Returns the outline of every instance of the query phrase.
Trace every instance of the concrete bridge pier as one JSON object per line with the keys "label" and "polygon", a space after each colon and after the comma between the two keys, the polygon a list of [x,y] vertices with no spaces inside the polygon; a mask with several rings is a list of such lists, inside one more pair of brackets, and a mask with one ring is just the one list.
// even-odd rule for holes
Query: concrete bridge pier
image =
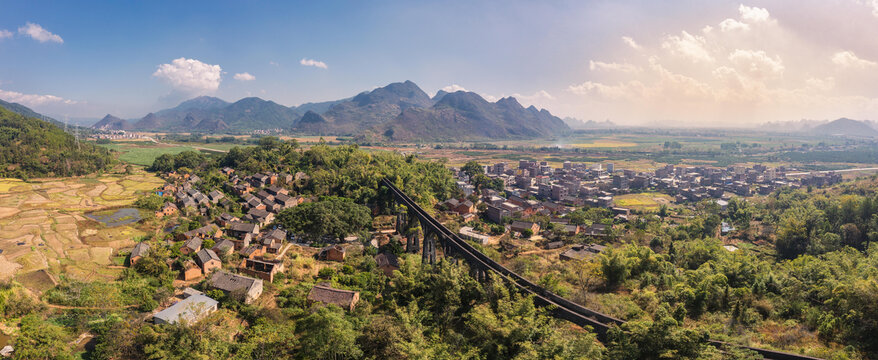
{"label": "concrete bridge pier", "polygon": [[405,251],[408,253],[418,253],[420,246],[420,241],[419,239],[420,235],[418,229],[409,229],[406,239],[406,247]]}
{"label": "concrete bridge pier", "polygon": [[436,248],[437,234],[432,231],[428,231],[425,235],[423,246],[422,255],[422,263],[426,264],[428,263],[432,265],[436,263]]}
{"label": "concrete bridge pier", "polygon": [[399,209],[397,212],[396,221],[396,228],[397,234],[401,235],[405,235],[405,231],[408,223],[408,216],[407,211],[403,209]]}

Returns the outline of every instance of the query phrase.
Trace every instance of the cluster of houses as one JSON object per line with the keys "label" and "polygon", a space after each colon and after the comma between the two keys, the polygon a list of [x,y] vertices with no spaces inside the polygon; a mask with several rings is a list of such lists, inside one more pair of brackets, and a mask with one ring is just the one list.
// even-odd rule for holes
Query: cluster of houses
{"label": "cluster of houses", "polygon": [[[499,179],[504,185],[503,193],[490,189],[482,189],[478,195],[465,170],[455,168],[451,169],[464,198],[448,200],[438,205],[441,209],[460,216],[465,225],[458,231],[462,237],[485,244],[492,238],[476,231],[466,224],[479,218],[479,212],[472,199],[484,204],[483,218],[498,224],[507,224],[506,229],[518,234],[548,232],[536,223],[520,220],[533,215],[549,216],[557,229],[568,236],[582,234],[593,237],[605,236],[609,233],[607,225],[597,223],[586,227],[570,224],[563,216],[581,206],[602,207],[611,210],[617,222],[630,221],[631,210],[615,205],[614,196],[643,191],[658,191],[675,197],[677,203],[696,202],[712,198],[722,207],[733,194],[744,197],[759,194],[768,194],[780,187],[821,186],[831,185],[841,181],[839,173],[809,173],[802,177],[788,177],[786,167],[769,168],[763,165],[743,166],[731,166],[724,168],[697,166],[684,167],[669,165],[647,172],[616,169],[613,163],[597,163],[589,165],[584,163],[564,162],[561,168],[552,167],[545,161],[520,160],[516,168],[502,162],[483,166],[484,173],[493,180]],[[573,247],[563,252],[562,260],[581,259],[600,252],[604,249],[599,245]],[[545,246],[550,249],[562,247],[564,242],[552,241]]]}
{"label": "cluster of houses", "polygon": [[[179,246],[180,259],[166,259],[168,266],[178,266],[181,281],[192,282],[207,279],[204,286],[210,289],[217,289],[246,303],[256,301],[262,293],[264,281],[272,282],[277,274],[284,271],[283,255],[293,237],[284,230],[269,227],[277,214],[284,209],[297,206],[309,199],[292,194],[285,186],[308,177],[303,173],[292,174],[259,173],[240,177],[231,167],[220,170],[228,179],[220,189],[205,189],[198,175],[166,173],[167,183],[156,190],[157,194],[168,199],[155,214],[159,218],[179,214],[198,214],[210,217],[210,223],[194,229],[179,232],[169,241]],[[200,291],[187,287],[176,303],[154,315],[154,323],[195,322],[215,311],[218,303]],[[313,288],[308,296],[309,301],[338,305],[352,310],[359,299],[359,293],[320,285]],[[318,256],[321,260],[344,261],[346,249],[338,244],[323,249]],[[391,254],[380,254],[376,259],[380,268],[388,274],[399,268],[396,257]],[[140,242],[131,250],[129,262],[133,266],[149,254],[150,248],[148,242]],[[230,214],[236,198],[244,216],[238,217]]]}
{"label": "cluster of houses", "polygon": [[[780,187],[821,186],[831,185],[841,181],[841,175],[833,172],[823,173],[810,173],[802,177],[788,178],[786,167],[769,168],[760,164],[751,167],[733,166],[722,168],[702,166],[683,167],[668,165],[649,172],[638,172],[631,170],[616,170],[614,164],[592,164],[564,162],[562,168],[554,168],[546,162],[520,160],[517,169],[502,163],[484,166],[485,173],[489,178],[502,180],[508,197],[504,198],[493,191],[482,192],[482,199],[488,206],[486,213],[489,220],[500,223],[503,218],[519,214],[528,215],[533,213],[552,214],[561,214],[573,207],[586,205],[611,209],[625,221],[629,210],[614,206],[614,196],[638,191],[653,190],[673,196],[678,203],[695,202],[706,199],[728,199],[732,194],[745,197],[755,193],[768,194]],[[445,202],[446,208],[463,216],[465,221],[473,219],[471,202],[454,199]],[[469,197],[475,190],[466,173],[459,169],[452,169],[465,196]]]}

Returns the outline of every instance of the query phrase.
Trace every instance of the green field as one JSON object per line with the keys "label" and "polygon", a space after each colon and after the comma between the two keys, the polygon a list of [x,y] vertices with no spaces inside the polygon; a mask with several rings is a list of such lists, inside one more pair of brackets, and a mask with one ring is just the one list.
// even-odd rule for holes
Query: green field
{"label": "green field", "polygon": [[151,165],[158,156],[165,154],[176,154],[190,150],[197,150],[192,147],[186,146],[175,146],[159,145],[148,143],[114,143],[110,144],[102,144],[101,146],[117,151],[121,153],[119,157],[121,161],[133,164],[147,166]]}

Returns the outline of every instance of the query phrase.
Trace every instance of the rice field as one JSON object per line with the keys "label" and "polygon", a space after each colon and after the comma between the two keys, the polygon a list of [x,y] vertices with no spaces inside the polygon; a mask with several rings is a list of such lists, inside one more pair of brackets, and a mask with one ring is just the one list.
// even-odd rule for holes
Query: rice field
{"label": "rice field", "polygon": [[46,284],[43,274],[35,274],[40,271],[55,279],[61,274],[83,280],[103,278],[112,279],[118,276],[119,270],[106,267],[113,262],[112,257],[119,249],[132,246],[135,239],[146,234],[133,224],[113,227],[104,226],[84,216],[85,213],[131,205],[141,195],[154,189],[164,182],[152,174],[141,173],[127,176],[115,175],[87,178],[50,179],[28,182],[0,178],[0,259],[0,280],[14,278],[33,291],[41,292]]}

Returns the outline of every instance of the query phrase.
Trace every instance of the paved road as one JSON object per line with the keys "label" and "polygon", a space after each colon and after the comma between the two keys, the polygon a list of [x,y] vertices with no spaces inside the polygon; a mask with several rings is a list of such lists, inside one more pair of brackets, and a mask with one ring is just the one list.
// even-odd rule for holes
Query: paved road
{"label": "paved road", "polygon": [[157,144],[173,146],[184,146],[191,147],[197,150],[209,151],[214,152],[226,153],[229,151],[225,150],[207,148],[195,146],[184,144],[175,144],[163,143],[158,141],[151,137],[147,137],[145,138]]}
{"label": "paved road", "polygon": [[[868,171],[878,171],[878,167],[873,167],[871,168],[858,168],[838,170],[816,171],[816,173],[822,173],[841,172],[845,172]],[[798,176],[807,175],[813,172],[800,172],[798,173],[787,173],[786,176]]]}

